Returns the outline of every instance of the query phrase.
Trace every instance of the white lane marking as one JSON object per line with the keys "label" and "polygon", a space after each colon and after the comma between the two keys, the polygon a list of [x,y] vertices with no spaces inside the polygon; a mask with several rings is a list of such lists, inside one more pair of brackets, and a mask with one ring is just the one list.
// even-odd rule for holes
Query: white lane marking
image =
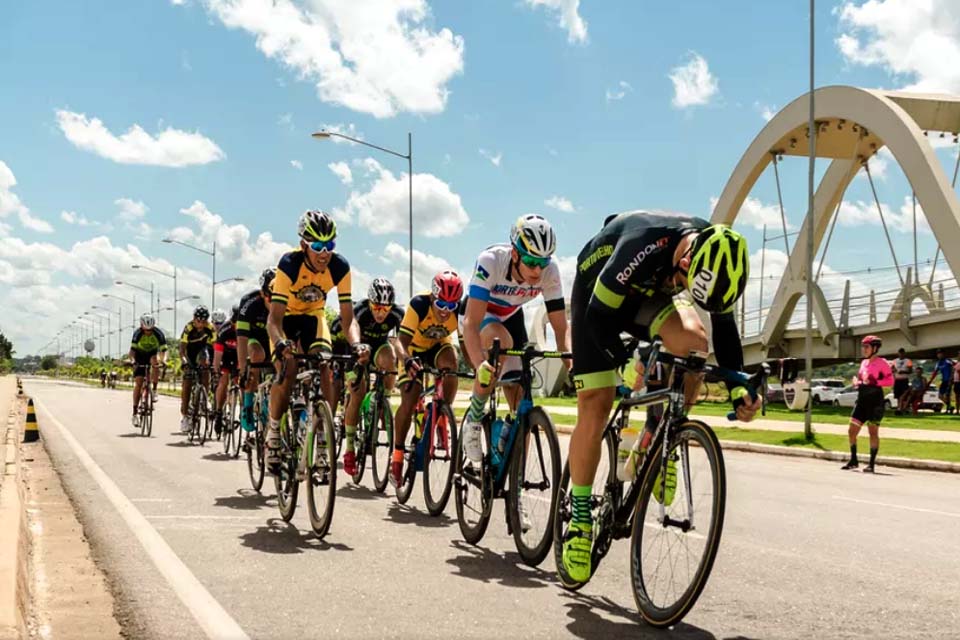
{"label": "white lane marking", "polygon": [[250,640],[248,636],[239,625],[213,597],[180,559],[162,537],[112,480],[97,464],[76,439],[43,405],[36,403],[37,407],[56,428],[90,475],[97,483],[144,548],[154,565],[196,620],[209,639],[225,639]]}
{"label": "white lane marking", "polygon": [[857,503],[898,509],[923,513],[928,513],[956,518],[960,518],[960,513],[948,512],[938,510],[907,506],[881,502],[865,500],[836,495],[833,495],[833,499]]}
{"label": "white lane marking", "polygon": [[266,519],[264,516],[238,516],[216,515],[188,514],[182,515],[146,515],[146,519],[177,519],[200,520],[209,520],[246,521],[257,520],[262,521]]}

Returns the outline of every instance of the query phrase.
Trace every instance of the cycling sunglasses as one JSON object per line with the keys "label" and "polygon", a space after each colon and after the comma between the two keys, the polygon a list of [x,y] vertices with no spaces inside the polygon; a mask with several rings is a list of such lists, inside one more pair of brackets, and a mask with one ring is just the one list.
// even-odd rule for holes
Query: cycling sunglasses
{"label": "cycling sunglasses", "polygon": [[368,304],[372,311],[382,313],[388,312],[392,309],[393,305],[386,304],[377,304],[372,302]]}
{"label": "cycling sunglasses", "polygon": [[332,252],[335,248],[336,244],[334,239],[323,241],[314,241],[309,243],[309,247],[315,252],[319,253],[328,252]]}
{"label": "cycling sunglasses", "polygon": [[551,257],[540,257],[532,255],[517,247],[517,250],[521,261],[526,267],[544,269],[551,263],[552,259]]}
{"label": "cycling sunglasses", "polygon": [[451,311],[451,312],[456,310],[459,304],[459,301],[446,301],[436,298],[433,303],[436,308],[442,310]]}

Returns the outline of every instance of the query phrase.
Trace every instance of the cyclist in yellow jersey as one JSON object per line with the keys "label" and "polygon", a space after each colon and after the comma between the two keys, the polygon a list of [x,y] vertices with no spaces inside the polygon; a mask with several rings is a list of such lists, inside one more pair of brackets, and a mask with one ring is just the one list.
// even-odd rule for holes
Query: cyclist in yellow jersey
{"label": "cyclist in yellow jersey", "polygon": [[[208,364],[211,358],[212,348],[217,336],[215,328],[208,322],[210,314],[207,308],[203,305],[198,305],[194,312],[193,319],[186,324],[181,336],[179,348],[183,375],[181,397],[181,432],[185,434],[190,432],[191,425],[187,416],[189,399],[193,380],[196,371],[194,367]],[[209,385],[209,372],[203,370],[201,378],[203,385]]]}
{"label": "cyclist in yellow jersey", "polygon": [[[404,358],[404,374],[399,381],[401,392],[401,403],[395,415],[394,449],[391,467],[391,480],[396,487],[402,483],[401,479],[405,439],[410,427],[413,409],[423,386],[417,375],[424,364],[440,369],[456,370],[458,365],[457,354],[453,336],[458,326],[457,309],[463,293],[463,283],[456,272],[448,270],[434,276],[431,292],[418,295],[411,299],[399,330],[399,342]],[[452,401],[457,391],[457,377],[446,377],[443,382],[444,395]]]}
{"label": "cyclist in yellow jersey", "polygon": [[[279,422],[287,407],[298,368],[292,354],[331,350],[331,337],[324,313],[325,304],[333,289],[337,290],[340,314],[348,342],[362,364],[369,360],[369,348],[360,342],[359,328],[354,317],[351,296],[351,278],[349,262],[335,251],[336,225],[330,214],[316,210],[308,210],[301,216],[298,227],[300,248],[281,257],[273,283],[266,331],[271,341],[278,374],[281,368],[280,359],[286,358],[285,377],[272,387],[269,405],[269,422],[267,434],[268,462],[271,473],[275,473],[279,460],[280,435]],[[332,377],[328,369],[321,379],[323,392],[328,401],[333,397]]]}

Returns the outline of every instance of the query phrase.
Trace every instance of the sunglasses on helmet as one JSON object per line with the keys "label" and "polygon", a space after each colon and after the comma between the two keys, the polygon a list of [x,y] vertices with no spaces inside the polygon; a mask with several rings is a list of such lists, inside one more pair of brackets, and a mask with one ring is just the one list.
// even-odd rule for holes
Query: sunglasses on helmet
{"label": "sunglasses on helmet", "polygon": [[308,244],[311,249],[315,252],[319,253],[328,252],[332,252],[335,248],[336,244],[334,239],[323,241],[313,241]]}
{"label": "sunglasses on helmet", "polygon": [[457,301],[446,301],[436,298],[433,303],[436,308],[440,310],[451,311],[451,312],[456,310],[458,306],[459,302]]}

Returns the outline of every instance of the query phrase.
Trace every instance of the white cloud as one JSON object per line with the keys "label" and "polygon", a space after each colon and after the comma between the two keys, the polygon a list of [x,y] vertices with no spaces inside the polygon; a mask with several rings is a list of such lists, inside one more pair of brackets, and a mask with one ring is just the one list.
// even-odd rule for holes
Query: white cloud
{"label": "white cloud", "polygon": [[[33,231],[43,233],[51,233],[54,229],[49,223],[33,214],[12,190],[16,186],[17,181],[11,169],[4,162],[0,160],[0,220],[12,215],[16,216],[22,226]],[[7,223],[0,223],[0,232],[9,233],[10,227]]]}
{"label": "white cloud", "polygon": [[119,137],[108,130],[101,120],[65,110],[57,110],[58,125],[70,142],[79,148],[121,164],[134,164],[173,167],[182,167],[207,164],[225,158],[223,151],[211,140],[196,132],[192,133],[168,127],[153,137],[136,124]]}
{"label": "white cloud", "polygon": [[60,216],[63,221],[73,225],[82,226],[91,226],[95,224],[85,217],[72,211],[63,210]]}
{"label": "white cloud", "polygon": [[229,28],[239,28],[255,36],[257,48],[269,58],[278,60],[298,74],[300,78],[315,82],[320,100],[379,117],[391,117],[399,112],[436,113],[444,111],[449,93],[446,84],[463,69],[464,39],[445,28],[434,31],[428,28],[429,8],[425,0],[358,0],[335,2],[316,0],[203,0],[207,10]]}
{"label": "white cloud", "polygon": [[[838,226],[853,227],[865,225],[882,225],[875,201],[848,201],[844,200],[840,205]],[[888,228],[901,233],[913,233],[913,205],[912,196],[906,195],[899,209],[893,209],[885,203],[881,203],[885,221]],[[917,233],[931,234],[932,233],[919,202],[916,207],[917,213]]]}
{"label": "white cloud", "polygon": [[633,87],[625,81],[621,80],[614,88],[606,90],[605,98],[607,102],[623,100],[627,93],[633,92]]}
{"label": "white cloud", "polygon": [[561,196],[553,196],[544,201],[545,205],[562,212],[571,213],[575,211],[575,207],[571,201],[565,197]]}
{"label": "white cloud", "polygon": [[[437,273],[446,269],[454,268],[449,262],[440,257],[424,253],[414,248],[413,255],[414,292],[428,290],[433,278]],[[396,242],[391,242],[386,245],[381,261],[394,269],[393,275],[390,279],[398,290],[404,290],[408,287],[409,275],[409,259],[410,253],[408,249]],[[461,272],[461,278],[466,277]]]}
{"label": "white cloud", "polygon": [[290,165],[295,169],[299,171],[303,171],[303,163],[298,160],[290,160]]}
{"label": "white cloud", "polygon": [[685,108],[700,105],[706,105],[719,91],[717,79],[710,72],[707,61],[700,55],[691,51],[689,60],[686,64],[673,68],[669,76],[674,86],[674,96],[671,104],[678,108]]}
{"label": "white cloud", "polygon": [[[735,224],[748,226],[757,229],[761,229],[766,225],[770,229],[782,229],[782,222],[778,203],[767,205],[756,198],[746,197],[735,220]],[[710,211],[714,210],[719,200],[717,197],[710,197]],[[792,230],[793,226],[787,221],[787,228]]]}
{"label": "white cloud", "polygon": [[282,127],[290,130],[294,130],[293,119],[292,113],[283,113],[278,119],[277,124]]}
{"label": "white cloud", "polygon": [[775,105],[762,104],[758,102],[754,102],[754,109],[758,112],[765,122],[769,122],[775,116],[778,111],[778,107]]}
{"label": "white cloud", "polygon": [[840,52],[849,63],[864,66],[878,66],[907,83],[904,89],[909,91],[955,93],[960,92],[960,5],[954,0],[870,0],[866,2],[847,2],[833,11],[839,16],[840,36],[835,40]]}
{"label": "white cloud", "polygon": [[333,172],[344,185],[352,185],[353,181],[352,171],[347,163],[342,161],[340,162],[335,162],[328,164],[328,168]]}
{"label": "white cloud", "polygon": [[123,197],[114,201],[114,204],[118,206],[120,210],[118,217],[120,220],[128,222],[136,222],[143,218],[149,209],[142,201],[138,201]]}
{"label": "white cloud", "polygon": [[566,29],[569,43],[586,43],[588,39],[588,33],[587,24],[579,14],[579,8],[580,0],[524,0],[528,6],[535,7],[541,6],[553,13],[558,14],[560,27]]}
{"label": "white cloud", "polygon": [[[345,135],[358,140],[364,140],[364,135],[358,131],[353,123],[345,124],[338,123],[334,124],[320,124],[320,130]],[[356,142],[335,136],[329,138],[336,144],[347,144],[352,146],[356,146]]]}
{"label": "white cloud", "polygon": [[498,152],[494,153],[482,148],[479,151],[480,155],[487,159],[496,167],[500,167],[502,159],[502,152]]}
{"label": "white cloud", "polygon": [[[408,178],[406,174],[396,176],[370,157],[361,163],[373,181],[368,191],[351,193],[344,207],[332,210],[335,217],[344,222],[356,222],[368,232],[377,235],[402,232],[406,234],[408,227]],[[413,195],[414,227],[416,234],[428,237],[445,237],[460,234],[466,229],[470,219],[462,204],[460,196],[452,191],[449,185],[432,174],[413,174]]]}

